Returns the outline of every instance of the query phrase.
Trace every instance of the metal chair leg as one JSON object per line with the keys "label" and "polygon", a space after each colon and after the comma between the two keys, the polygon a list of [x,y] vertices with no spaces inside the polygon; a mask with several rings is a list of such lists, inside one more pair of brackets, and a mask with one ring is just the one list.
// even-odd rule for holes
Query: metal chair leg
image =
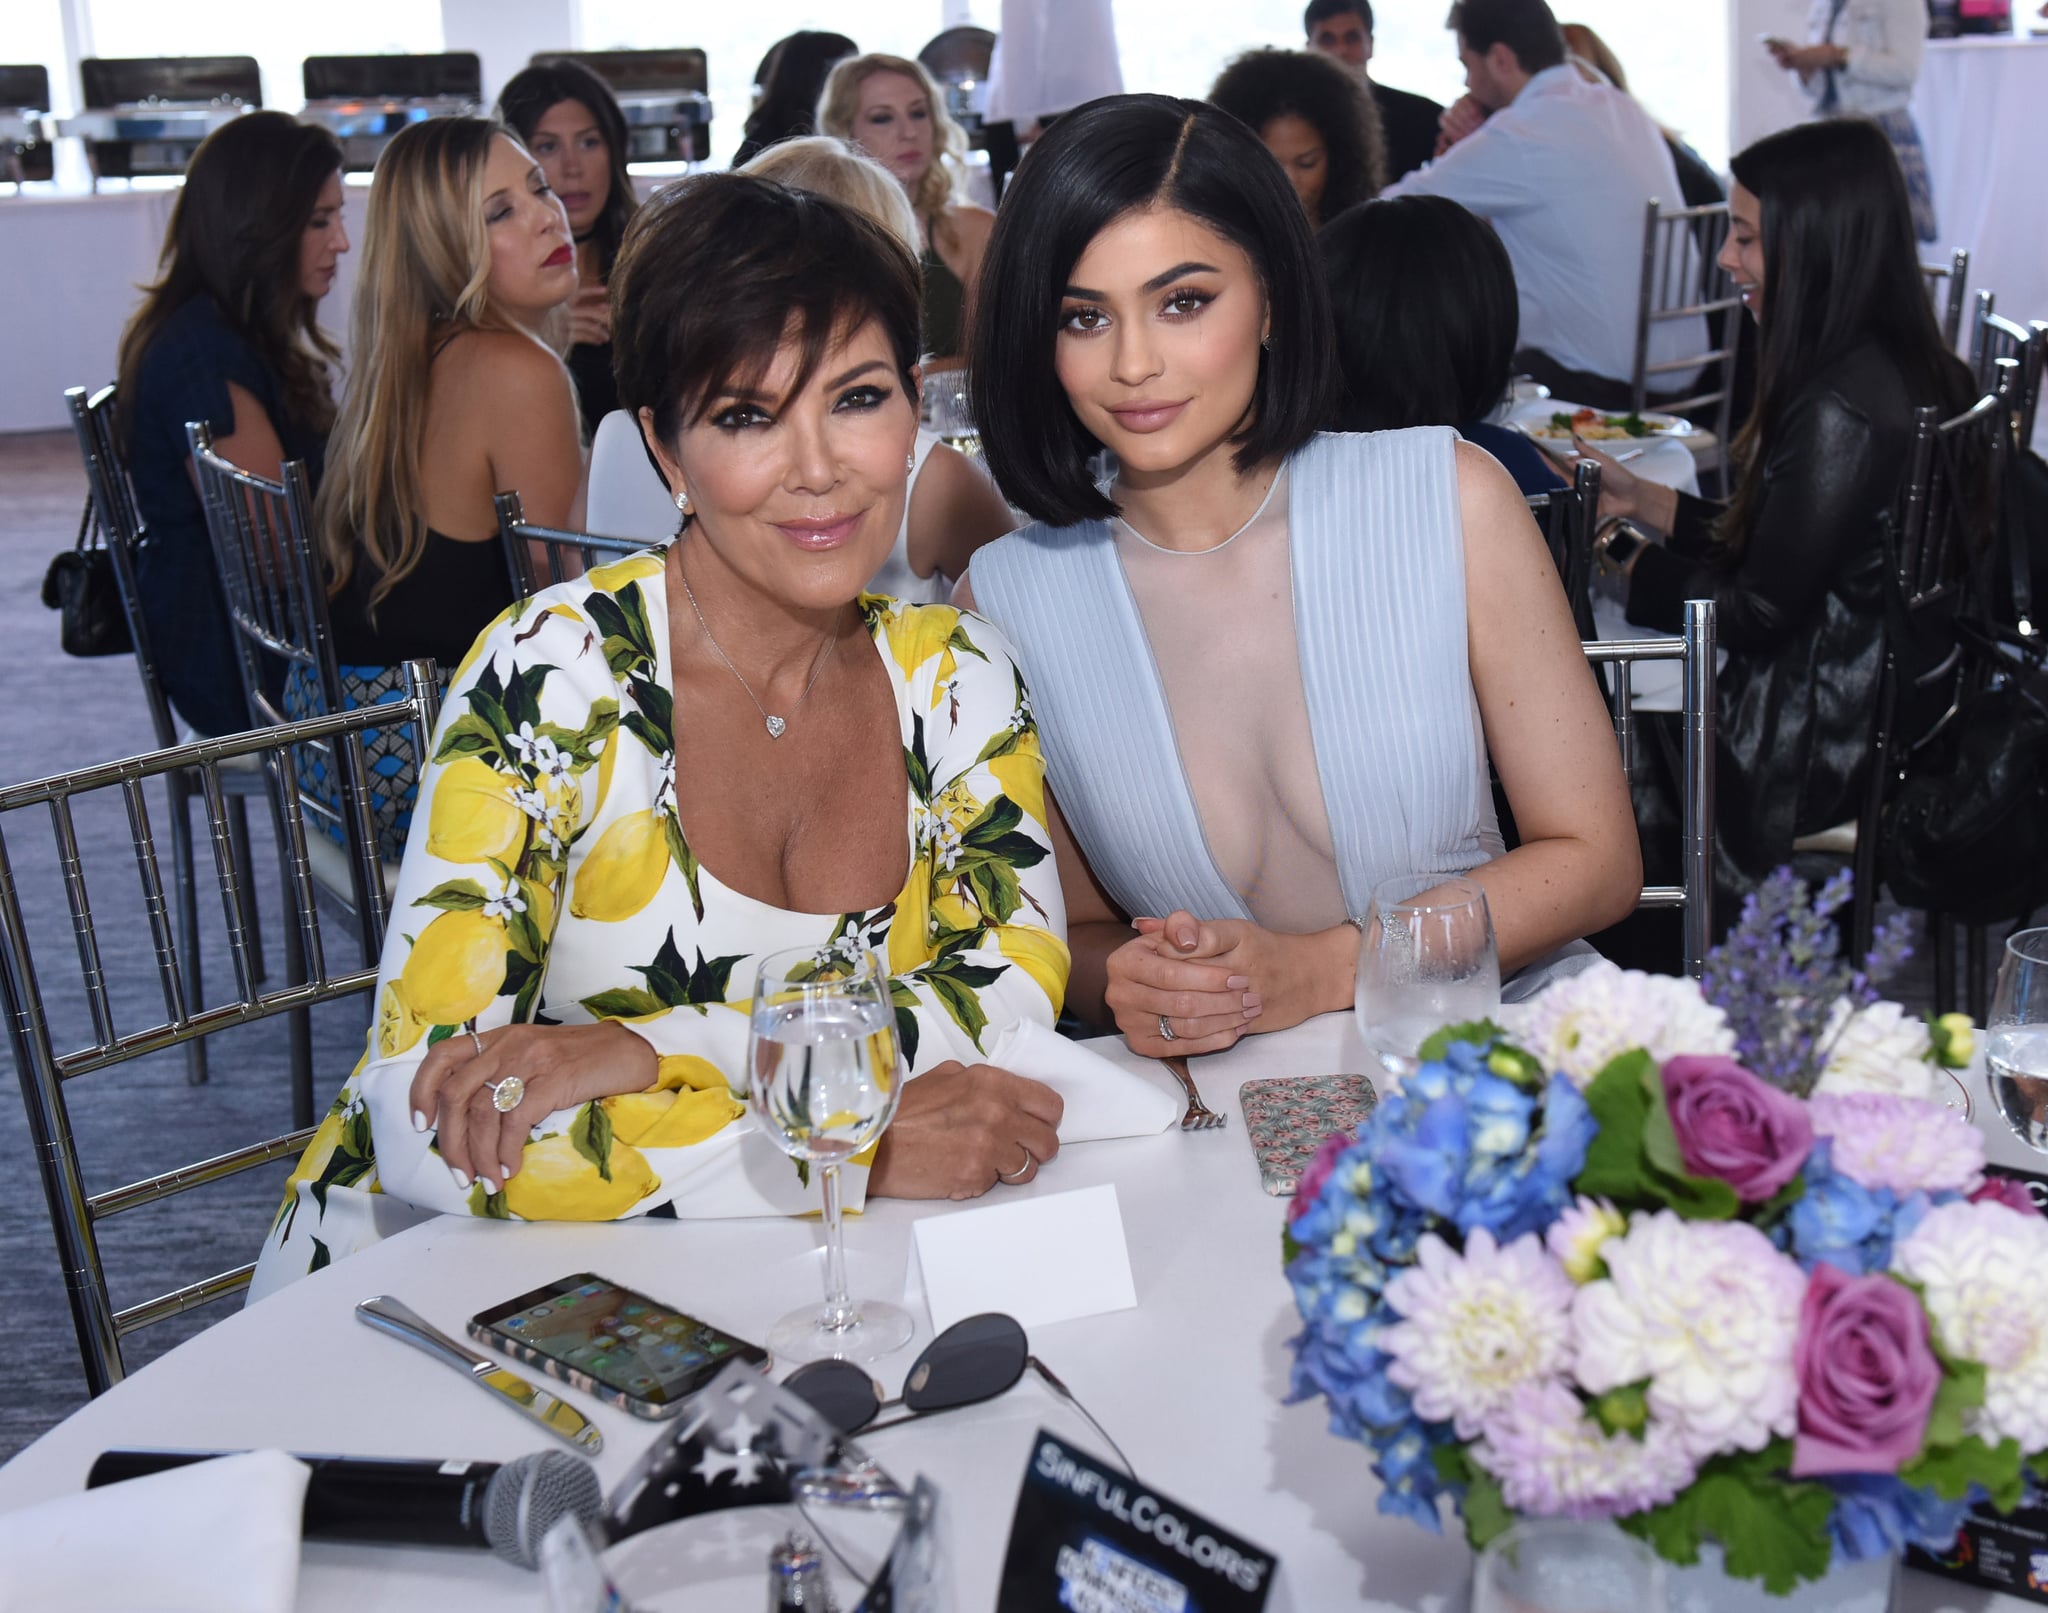
{"label": "metal chair leg", "polygon": [[1937,1015],[1954,1012],[1957,1002],[1956,961],[1956,922],[1945,915],[1930,913],[1927,920],[1934,956],[1934,996]]}
{"label": "metal chair leg", "polygon": [[[203,969],[193,844],[188,809],[193,792],[184,774],[165,774],[170,806],[169,817],[177,898],[180,962],[187,1002],[195,1006],[204,1002]],[[197,1037],[185,1043],[188,1085],[202,1085],[210,1078],[205,1038]]]}
{"label": "metal chair leg", "polygon": [[1974,924],[1966,927],[1966,971],[1967,1011],[1979,1026],[1983,1025],[1988,1017],[1989,1008],[1988,925]]}
{"label": "metal chair leg", "polygon": [[[265,957],[260,927],[260,903],[257,897],[256,882],[252,877],[249,881],[242,914],[245,931],[249,939],[251,961],[256,982],[260,984],[266,980]],[[229,800],[229,827],[232,853],[239,868],[253,871],[249,834],[246,797],[236,796]]]}

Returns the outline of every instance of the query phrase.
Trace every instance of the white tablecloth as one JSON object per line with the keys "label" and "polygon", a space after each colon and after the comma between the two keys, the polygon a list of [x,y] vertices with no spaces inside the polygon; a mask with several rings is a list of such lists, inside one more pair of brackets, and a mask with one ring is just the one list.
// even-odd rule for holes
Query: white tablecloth
{"label": "white tablecloth", "polygon": [[[1227,1129],[1073,1146],[1019,1194],[1033,1195],[1113,1181],[1119,1190],[1139,1308],[1036,1330],[1031,1345],[1105,1424],[1152,1483],[1282,1558],[1272,1608],[1314,1613],[1362,1607],[1436,1613],[1463,1606],[1470,1559],[1465,1546],[1377,1514],[1365,1450],[1328,1435],[1319,1405],[1282,1406],[1296,1319],[1278,1258],[1285,1203],[1263,1194],[1233,1093],[1246,1078],[1368,1068],[1346,1013],[1245,1041],[1231,1052],[1196,1061],[1196,1077]],[[550,1443],[446,1368],[355,1323],[350,1307],[368,1293],[393,1292],[451,1334],[476,1310],[573,1271],[596,1269],[756,1338],[776,1315],[818,1292],[817,1224],[793,1221],[516,1225],[447,1218],[424,1225],[314,1275],[210,1329],[86,1407],[0,1469],[0,1511],[76,1489],[97,1453],[112,1445],[285,1448],[302,1451],[505,1460]],[[869,1450],[902,1479],[929,1473],[949,1506],[954,1605],[964,1613],[988,1610],[1030,1441],[1040,1425],[1092,1449],[1088,1428],[1030,1377],[998,1400],[871,1436]],[[305,1547],[298,1605],[304,1613],[539,1609],[539,1582],[478,1552],[313,1545]],[[879,1200],[847,1227],[854,1285],[873,1294],[901,1280],[914,1221],[965,1207]],[[2022,1611],[2026,1604],[1908,1571],[1899,1605],[1904,1613]],[[607,1436],[600,1474],[616,1482],[656,1430],[568,1390]],[[877,1372],[893,1391],[930,1331],[918,1304],[919,1336]],[[761,1606],[758,1573],[740,1599],[692,1598],[692,1613]],[[1998,1128],[1993,1156],[2039,1165]]]}
{"label": "white tablecloth", "polygon": [[[1912,106],[1925,146],[1941,235],[1928,260],[1945,262],[1957,247],[1970,250],[1969,290],[1992,289],[1998,312],[2020,322],[2048,318],[2048,212],[2044,212],[2044,174],[2048,174],[2048,40],[1987,36],[1928,42]],[[2048,411],[2037,424],[2035,447],[2048,450]],[[1962,340],[1967,344],[1973,303],[1966,312]]]}

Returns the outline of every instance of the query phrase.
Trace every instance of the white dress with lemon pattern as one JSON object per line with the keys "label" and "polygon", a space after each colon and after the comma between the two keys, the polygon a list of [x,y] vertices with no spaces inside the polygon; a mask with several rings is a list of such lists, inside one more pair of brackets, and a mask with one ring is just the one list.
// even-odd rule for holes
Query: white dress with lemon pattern
{"label": "white dress with lemon pattern", "polygon": [[[1045,823],[1043,762],[1025,688],[1007,641],[991,624],[948,607],[866,596],[859,602],[896,697],[908,784],[909,879],[894,903],[869,913],[813,914],[780,910],[726,887],[693,856],[675,812],[672,685],[663,555],[650,549],[523,600],[488,629],[452,680],[395,893],[368,1049],[293,1174],[251,1287],[256,1296],[433,1212],[532,1220],[605,1220],[656,1212],[694,1218],[814,1212],[817,1193],[756,1122],[745,1102],[749,997],[761,954],[856,939],[888,960],[900,1038],[913,1075],[948,1060],[979,1061],[994,1034],[1025,1019],[1054,1023],[1069,972],[1064,913]],[[551,1114],[533,1126],[521,1167],[498,1194],[458,1189],[434,1142],[410,1124],[408,1089],[429,1047],[446,1036],[518,1022],[587,1023],[618,1020],[648,1040],[659,1058],[657,1086]],[[845,1170],[847,1203],[862,1202],[867,1171]]]}

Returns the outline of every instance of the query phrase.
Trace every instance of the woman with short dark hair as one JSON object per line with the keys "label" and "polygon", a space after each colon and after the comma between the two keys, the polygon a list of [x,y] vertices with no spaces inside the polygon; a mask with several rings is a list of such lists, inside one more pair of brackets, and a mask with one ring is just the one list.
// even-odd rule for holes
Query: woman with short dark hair
{"label": "woman with short dark hair", "polygon": [[1330,419],[1332,430],[1373,431],[1448,425],[1502,462],[1525,495],[1564,487],[1563,480],[1526,436],[1484,419],[1502,400],[1510,378],[1519,324],[1519,303],[1508,254],[1490,225],[1455,202],[1439,197],[1413,196],[1373,201],[1333,219],[1317,238],[1332,302],[1342,393]]}
{"label": "woman with short dark hair", "polygon": [[287,460],[302,460],[317,485],[335,412],[330,386],[339,351],[317,324],[317,307],[334,282],[337,259],[350,245],[342,219],[341,148],[331,133],[278,112],[254,112],[226,123],[200,144],[173,205],[155,282],[127,326],[120,346],[117,399],[138,509],[151,538],[137,556],[142,605],[161,682],[181,718],[202,735],[238,732],[248,726],[248,710],[192,466],[185,423],[204,420],[212,430],[215,451],[241,468],[274,480]]}
{"label": "woman with short dark hair", "polygon": [[571,304],[570,346],[565,361],[576,386],[586,435],[618,404],[612,369],[609,298],[605,287],[636,202],[627,163],[628,133],[623,114],[606,83],[584,64],[569,59],[529,66],[508,81],[498,99],[497,118],[515,132],[541,168],[567,214],[576,250],[579,289]]}
{"label": "woman with short dark hair", "polygon": [[1207,98],[1250,128],[1280,163],[1308,215],[1312,228],[1375,196],[1388,179],[1380,120],[1360,81],[1322,53],[1268,49],[1246,51],[1231,62],[1214,83]]}
{"label": "woman with short dark hair", "polygon": [[[1057,122],[1018,171],[992,238],[969,372],[989,463],[1008,498],[1039,521],[979,551],[962,592],[1018,643],[1062,813],[1051,813],[1071,914],[1077,1011],[1108,1012],[1141,1054],[1202,1053],[1351,1004],[1361,915],[1377,882],[1403,874],[1472,872],[1488,889],[1504,968],[1525,968],[1630,909],[1640,863],[1612,733],[1547,552],[1513,483],[1495,462],[1442,428],[1321,436],[1334,380],[1329,304],[1304,211],[1251,130],[1208,103],[1127,95],[1091,103]],[[1486,779],[1490,752],[1514,810],[1523,844],[1504,855]],[[1096,484],[1088,461],[1107,449],[1116,474]]]}
{"label": "woman with short dark hair", "polygon": [[811,1212],[814,1192],[747,1108],[749,1000],[760,957],[784,949],[868,949],[886,961],[909,1081],[878,1152],[845,1168],[852,1196],[967,1197],[1029,1178],[1057,1152],[1061,1099],[1049,1088],[980,1063],[990,1037],[1030,1019],[1051,1030],[1068,972],[1062,901],[1044,820],[1043,764],[1024,686],[1000,631],[947,605],[905,605],[864,591],[900,527],[916,410],[920,288],[914,258],[886,231],[831,201],[740,174],[685,178],[643,208],[630,227],[613,283],[619,389],[677,498],[680,537],[540,592],[487,629],[452,679],[396,889],[367,1055],[302,1162],[258,1275],[262,1286],[374,1240],[404,1209],[527,1219],[609,1220],[656,1212],[688,1218]]}
{"label": "woman with short dark hair", "polygon": [[838,60],[858,54],[856,42],[841,33],[819,30],[801,30],[775,42],[755,70],[758,98],[745,120],[743,138],[731,166],[741,168],[761,151],[783,139],[817,133],[816,107],[831,69]]}

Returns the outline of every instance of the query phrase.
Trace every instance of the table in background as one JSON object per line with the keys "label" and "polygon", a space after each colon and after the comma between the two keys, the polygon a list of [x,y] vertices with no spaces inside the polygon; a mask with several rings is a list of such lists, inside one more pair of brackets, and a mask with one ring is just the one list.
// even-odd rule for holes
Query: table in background
{"label": "table in background", "polygon": [[[1321,1405],[1284,1406],[1295,1314],[1279,1261],[1284,1202],[1264,1195],[1233,1095],[1245,1079],[1368,1067],[1349,1013],[1245,1041],[1230,1052],[1194,1061],[1196,1076],[1227,1129],[1077,1145],[1008,1199],[1113,1181],[1119,1191],[1139,1308],[1035,1330],[1031,1345],[1105,1423],[1148,1481],[1282,1558],[1272,1608],[1314,1613],[1361,1607],[1431,1613],[1462,1606],[1471,1558],[1464,1545],[1376,1513],[1366,1450],[1327,1434]],[[98,1452],[113,1445],[232,1447],[506,1460],[536,1448],[527,1426],[446,1368],[357,1324],[350,1313],[357,1298],[388,1290],[454,1334],[472,1312],[570,1272],[595,1268],[747,1336],[760,1336],[778,1313],[818,1291],[817,1223],[791,1220],[521,1225],[451,1218],[429,1222],[290,1286],[142,1369],[0,1468],[0,1511],[76,1490]],[[903,1481],[922,1471],[940,1484],[948,1516],[955,1607],[965,1613],[989,1610],[1018,1486],[1036,1428],[1095,1449],[1094,1435],[1029,1375],[1005,1397],[872,1436],[868,1449]],[[479,1552],[306,1545],[299,1609],[436,1613],[485,1603],[498,1613],[544,1606],[539,1581]],[[876,1293],[902,1277],[915,1221],[969,1207],[880,1200],[848,1224],[855,1287]],[[691,1599],[693,1613],[761,1606],[763,1554],[721,1566],[719,1537],[709,1532],[675,1561],[697,1560],[721,1588]],[[2023,1613],[2025,1603],[1907,1571],[1898,1605],[1905,1612]],[[601,1477],[614,1484],[658,1431],[575,1391],[565,1391],[605,1432]],[[892,1390],[930,1333],[920,1303],[918,1337],[877,1369]],[[1991,1118],[1992,1157],[2040,1165]],[[1114,1040],[1095,1045],[1132,1068],[1149,1068]]]}

